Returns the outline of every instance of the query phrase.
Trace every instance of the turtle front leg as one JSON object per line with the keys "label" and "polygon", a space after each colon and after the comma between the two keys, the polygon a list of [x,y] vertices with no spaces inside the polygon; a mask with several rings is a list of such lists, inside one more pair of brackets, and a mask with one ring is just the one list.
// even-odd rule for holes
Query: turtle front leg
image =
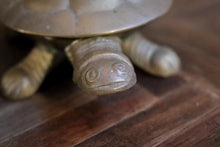
{"label": "turtle front leg", "polygon": [[51,47],[43,45],[44,44],[40,44],[36,46],[35,46],[29,54],[19,63],[7,71],[3,76],[1,82],[1,86],[3,94],[8,98],[14,100],[19,100],[27,98],[35,93],[39,87],[43,80],[46,74],[51,67],[54,61],[55,56],[57,53],[57,51]]}
{"label": "turtle front leg", "polygon": [[93,38],[81,40],[74,41],[71,45],[66,48],[65,51],[74,68],[73,80],[80,88],[89,93],[92,93],[97,95],[101,95],[114,93],[125,90],[133,86],[136,82],[136,77],[133,66],[128,58],[122,53],[121,46],[121,40],[117,37],[99,37],[97,38]]}
{"label": "turtle front leg", "polygon": [[176,53],[172,50],[169,48],[162,46],[160,46],[151,42],[145,38],[138,32],[134,32],[124,39],[123,44],[123,51],[132,61],[135,64],[141,68],[145,71],[157,76],[162,77],[167,77],[172,76],[178,73],[180,69],[180,60]]}

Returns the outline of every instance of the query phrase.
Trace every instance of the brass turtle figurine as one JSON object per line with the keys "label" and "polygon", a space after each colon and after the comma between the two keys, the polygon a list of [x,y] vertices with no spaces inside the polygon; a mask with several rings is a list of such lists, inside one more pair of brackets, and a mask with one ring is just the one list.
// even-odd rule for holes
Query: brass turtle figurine
{"label": "brass turtle figurine", "polygon": [[137,30],[133,33],[124,33],[141,26],[167,12],[172,3],[172,0],[45,0],[0,0],[0,20],[8,27],[21,33],[30,34],[36,37],[36,45],[28,55],[19,63],[6,72],[3,76],[1,82],[1,87],[4,95],[9,99],[18,100],[30,97],[36,92],[49,70],[53,66],[59,52],[56,48],[63,48],[67,57],[74,67],[73,80],[79,87],[85,91],[98,95],[109,94],[123,91],[132,87],[136,82],[136,75],[131,61],[144,70],[157,76],[166,77],[176,74],[179,70],[180,66],[180,61],[177,55],[170,49],[159,46],[147,40]]}

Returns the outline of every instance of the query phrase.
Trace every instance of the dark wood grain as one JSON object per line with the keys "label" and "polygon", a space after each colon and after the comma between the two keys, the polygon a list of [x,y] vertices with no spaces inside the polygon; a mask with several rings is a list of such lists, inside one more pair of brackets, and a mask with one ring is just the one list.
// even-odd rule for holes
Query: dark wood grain
{"label": "dark wood grain", "polygon": [[200,147],[219,147],[220,145],[220,107],[218,107],[218,108],[211,112],[201,118],[201,120],[193,124],[188,126],[185,128],[179,133],[175,135],[159,145],[159,147],[169,147],[182,146],[182,147],[186,146],[190,146],[192,145]]}
{"label": "dark wood grain", "polygon": [[[117,146],[118,144],[117,140],[122,140],[123,142],[127,142],[138,145],[143,146],[156,146],[174,135],[179,133],[189,126],[195,122],[200,121],[200,118],[212,112],[216,108],[220,106],[219,104],[220,100],[219,97],[216,97],[199,89],[189,87],[177,94],[175,94],[163,100],[150,109],[141,113],[134,117],[99,135],[79,145],[79,147],[90,146],[91,144],[95,146]],[[111,138],[111,142],[106,142],[107,138]]]}
{"label": "dark wood grain", "polygon": [[24,146],[69,146],[80,143],[90,137],[95,135],[108,128],[136,114],[137,113],[146,109],[153,105],[157,100],[154,96],[139,86],[137,84],[134,88],[129,91],[121,93],[121,94],[105,96],[101,97],[97,100],[87,104],[79,108],[69,111],[58,118],[52,119],[44,124],[21,135],[2,145],[4,146],[18,146],[20,143]]}
{"label": "dark wood grain", "polygon": [[[188,82],[185,77],[182,77],[181,74],[167,78],[160,78],[147,74],[149,73],[144,72],[137,68],[136,73],[140,76],[137,76],[137,78],[138,84],[139,84],[144,88],[150,92],[158,98],[160,99],[171,93],[171,94],[176,91],[174,90],[180,89],[185,86]],[[167,86],[168,85],[170,86]]]}
{"label": "dark wood grain", "polygon": [[[35,95],[29,100],[18,102],[11,102],[7,101],[1,102],[0,115],[0,124],[1,128],[0,133],[0,140],[1,142],[7,140],[12,137],[23,133],[30,129],[35,127],[53,118],[60,116],[69,110],[72,109],[76,108],[97,98],[94,96],[89,96],[88,98],[88,95],[84,94],[80,91],[74,88],[72,89],[68,89],[62,90],[63,94],[65,94],[65,96],[63,96],[58,93],[54,93],[53,98],[46,98],[47,95],[43,94],[43,95],[39,93]],[[58,90],[52,89],[56,92]]]}
{"label": "dark wood grain", "polygon": [[[68,61],[65,61],[51,71],[36,95],[25,101],[18,102],[6,101],[0,94],[0,146],[18,147],[43,146],[53,146],[106,147],[115,147],[168,146],[182,146],[215,147],[220,146],[220,72],[220,21],[219,17],[220,11],[220,0],[176,0],[170,12],[158,19],[144,26],[142,31],[145,36],[154,42],[172,47],[178,54],[182,61],[182,71],[179,75],[165,79],[152,76],[142,71],[136,67],[137,79],[138,81],[134,88],[124,92],[112,95],[98,97],[84,93],[77,88],[72,82],[72,69]],[[8,67],[10,67],[24,57],[33,45],[32,41],[21,37],[15,39],[9,40],[3,34],[7,31],[5,27],[0,26],[0,77]]]}

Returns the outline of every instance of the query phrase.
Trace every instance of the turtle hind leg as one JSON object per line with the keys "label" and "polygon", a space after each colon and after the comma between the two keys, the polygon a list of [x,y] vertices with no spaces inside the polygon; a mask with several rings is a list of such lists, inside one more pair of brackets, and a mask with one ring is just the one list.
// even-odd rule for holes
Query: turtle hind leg
{"label": "turtle hind leg", "polygon": [[40,44],[36,46],[35,46],[31,52],[19,63],[7,71],[3,76],[1,82],[1,89],[6,98],[13,100],[19,100],[27,98],[34,94],[38,89],[50,68],[52,67],[57,51],[54,49],[50,47]]}

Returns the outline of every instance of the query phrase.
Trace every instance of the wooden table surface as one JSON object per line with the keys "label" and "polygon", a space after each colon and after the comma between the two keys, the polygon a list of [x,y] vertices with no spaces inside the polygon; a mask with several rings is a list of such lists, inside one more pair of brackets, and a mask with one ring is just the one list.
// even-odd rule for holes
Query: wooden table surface
{"label": "wooden table surface", "polygon": [[[130,147],[155,146],[170,147],[177,146],[220,147],[220,0],[176,0],[170,12],[166,15],[156,20],[145,26],[142,31],[147,38],[158,43],[170,46],[178,53],[182,61],[182,70],[180,74],[174,77],[163,79],[154,77],[136,68],[137,78],[138,82],[133,88],[127,91],[112,95],[98,97],[86,94],[79,90],[72,82],[72,69],[70,65],[67,61],[52,70],[38,92],[28,100],[17,102],[7,101],[0,95],[0,146],[17,147],[69,147],[73,146],[82,147]],[[0,31],[0,76],[7,69],[26,55],[31,44],[23,45],[27,42],[21,39],[11,41],[7,41],[3,34],[5,29],[1,24]]]}

